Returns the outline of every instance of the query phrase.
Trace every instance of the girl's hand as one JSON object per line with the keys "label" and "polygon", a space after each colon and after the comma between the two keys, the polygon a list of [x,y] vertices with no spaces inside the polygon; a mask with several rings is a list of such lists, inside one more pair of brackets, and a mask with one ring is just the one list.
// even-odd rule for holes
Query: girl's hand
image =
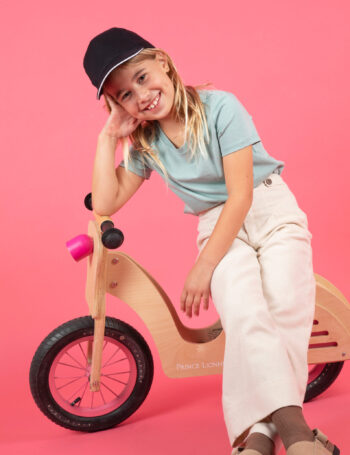
{"label": "girl's hand", "polygon": [[115,102],[111,96],[104,94],[104,96],[106,103],[106,107],[110,112],[109,116],[106,123],[103,128],[101,133],[116,138],[127,137],[135,130],[142,120],[139,120],[133,117],[121,106]]}
{"label": "girl's hand", "polygon": [[211,296],[210,288],[211,278],[215,267],[205,262],[198,260],[190,271],[187,277],[181,296],[181,310],[185,312],[185,310],[188,317],[192,317],[192,307],[194,304],[194,314],[199,316],[199,310],[202,298],[204,304],[203,308],[207,310],[209,306],[209,296]]}

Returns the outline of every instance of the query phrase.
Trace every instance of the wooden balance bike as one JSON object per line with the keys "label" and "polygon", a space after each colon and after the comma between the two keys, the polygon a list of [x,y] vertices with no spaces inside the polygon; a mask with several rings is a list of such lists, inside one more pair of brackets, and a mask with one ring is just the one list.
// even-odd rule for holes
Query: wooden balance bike
{"label": "wooden balance bike", "polygon": [[[181,321],[170,299],[157,281],[138,263],[124,252],[114,250],[123,243],[123,235],[109,217],[101,217],[94,212],[94,220],[89,221],[87,235],[81,235],[66,243],[75,261],[87,257],[86,297],[90,315],[71,320],[57,327],[42,341],[32,360],[30,370],[30,385],[33,398],[42,412],[55,423],[69,429],[87,432],[108,429],[124,421],[140,407],[149,392],[153,379],[154,366],[151,351],[142,335],[125,322],[105,315],[105,297],[106,291],[126,303],[142,318],[157,346],[163,370],[168,377],[179,378],[222,373],[225,337],[220,320],[205,328],[193,329],[185,326]],[[315,274],[317,284],[316,295],[316,306],[308,353],[309,377],[304,402],[308,401],[325,391],[339,375],[345,360],[350,359],[350,305],[342,293],[325,278]],[[90,192],[85,199],[85,206],[92,210]]]}

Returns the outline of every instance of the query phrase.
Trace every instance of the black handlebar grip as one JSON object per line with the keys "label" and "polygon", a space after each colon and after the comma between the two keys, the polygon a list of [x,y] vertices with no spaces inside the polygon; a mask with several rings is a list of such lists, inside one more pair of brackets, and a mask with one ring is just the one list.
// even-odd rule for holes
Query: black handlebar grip
{"label": "black handlebar grip", "polygon": [[[112,220],[106,220],[102,222],[100,227],[102,234],[101,240],[104,246],[109,249],[115,249],[122,245],[124,241],[124,236],[121,230],[114,228],[114,224]],[[90,191],[86,196],[84,200],[84,204],[87,209],[91,211],[93,210],[92,203],[92,194]]]}
{"label": "black handlebar grip", "polygon": [[92,194],[91,192],[87,194],[84,200],[84,204],[87,209],[91,211],[93,210],[92,203]]}
{"label": "black handlebar grip", "polygon": [[123,244],[124,238],[122,231],[116,228],[109,228],[103,232],[102,237],[101,239],[104,246],[109,249],[113,249],[117,248]]}
{"label": "black handlebar grip", "polygon": [[114,228],[114,224],[112,220],[106,220],[102,222],[100,226],[101,232],[104,232],[110,229]]}

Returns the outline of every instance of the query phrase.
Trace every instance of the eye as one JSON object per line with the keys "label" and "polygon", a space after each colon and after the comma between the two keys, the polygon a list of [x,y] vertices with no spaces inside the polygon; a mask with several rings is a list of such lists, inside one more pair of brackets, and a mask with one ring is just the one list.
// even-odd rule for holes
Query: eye
{"label": "eye", "polygon": [[144,80],[145,79],[141,79],[144,78],[146,75],[146,73],[144,74],[141,76],[140,76],[139,80],[142,80],[140,79]]}
{"label": "eye", "polygon": [[[146,76],[146,73],[143,74],[143,75],[139,77],[138,81],[142,80],[143,81]],[[121,99],[124,100],[125,98],[130,92],[126,92],[122,97]]]}

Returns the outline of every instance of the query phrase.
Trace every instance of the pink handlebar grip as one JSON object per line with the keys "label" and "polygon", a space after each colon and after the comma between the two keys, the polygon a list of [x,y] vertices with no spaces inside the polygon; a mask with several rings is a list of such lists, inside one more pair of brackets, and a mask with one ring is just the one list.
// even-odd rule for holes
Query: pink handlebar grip
{"label": "pink handlebar grip", "polygon": [[70,253],[75,260],[78,261],[90,255],[93,251],[93,239],[89,236],[85,234],[81,234],[66,242],[66,245]]}

